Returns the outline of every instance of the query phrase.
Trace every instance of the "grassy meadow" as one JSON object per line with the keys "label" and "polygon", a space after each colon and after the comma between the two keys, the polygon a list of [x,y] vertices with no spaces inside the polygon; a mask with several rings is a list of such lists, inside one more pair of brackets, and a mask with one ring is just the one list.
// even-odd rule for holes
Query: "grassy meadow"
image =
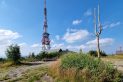
{"label": "grassy meadow", "polygon": [[[35,62],[34,63],[38,61],[38,60],[31,58],[31,61],[30,60],[30,58],[26,60],[27,59],[21,60],[22,64],[17,65],[13,65],[12,62],[8,61],[2,62],[0,64],[0,82],[122,82],[121,80],[122,76],[121,72],[114,68],[112,61],[119,60],[123,60],[123,55],[119,55],[107,56],[103,57],[100,59],[97,58],[97,57],[89,55],[89,54],[78,53],[72,52],[68,52],[70,53],[64,53],[61,55],[60,56],[55,54],[52,58],[55,57],[59,58],[58,59],[54,61],[45,61],[44,63],[40,63],[35,65],[28,64],[28,62]],[[11,73],[16,73],[17,71],[17,75],[15,74],[11,77],[10,77],[9,73]],[[18,72],[18,70],[20,71],[22,72]],[[44,65],[47,64],[49,65]],[[49,56],[48,57],[49,59]],[[60,57],[57,57],[58,56]],[[43,61],[43,58],[42,59]],[[53,63],[50,63],[51,62]],[[15,72],[14,71],[15,69]],[[21,74],[18,74],[19,73]]]}

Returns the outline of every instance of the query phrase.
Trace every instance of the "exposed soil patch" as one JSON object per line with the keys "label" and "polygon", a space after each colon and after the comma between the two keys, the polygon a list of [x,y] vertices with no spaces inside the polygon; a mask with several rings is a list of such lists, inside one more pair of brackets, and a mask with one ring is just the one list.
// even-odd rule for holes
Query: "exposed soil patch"
{"label": "exposed soil patch", "polygon": [[54,82],[52,77],[46,74],[42,77],[41,81],[42,79],[42,82]]}
{"label": "exposed soil patch", "polygon": [[114,66],[116,68],[123,73],[123,60],[119,59],[111,59],[103,58],[102,60],[105,62],[111,62]]}
{"label": "exposed soil patch", "polygon": [[[39,61],[37,62],[32,62],[26,63],[23,65],[16,67],[10,67],[8,71],[6,73],[7,80],[16,79],[22,76],[26,71],[34,69],[41,67],[43,67],[50,66],[53,62],[54,61],[50,62],[52,61],[46,62]],[[46,82],[53,82],[51,77],[45,75],[45,77],[44,75],[42,79],[45,81],[46,79]],[[1,82],[7,82],[5,81],[0,81]],[[4,75],[4,72],[3,73]],[[1,74],[2,76],[2,73]]]}

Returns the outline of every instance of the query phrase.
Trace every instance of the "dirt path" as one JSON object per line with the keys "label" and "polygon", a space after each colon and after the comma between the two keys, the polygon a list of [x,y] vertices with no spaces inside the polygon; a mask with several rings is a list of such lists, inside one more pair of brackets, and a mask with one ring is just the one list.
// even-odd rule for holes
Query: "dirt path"
{"label": "dirt path", "polygon": [[116,68],[123,73],[123,60],[119,59],[107,59],[103,58],[105,59],[101,59],[106,62],[111,62],[114,66]]}
{"label": "dirt path", "polygon": [[33,69],[35,69],[42,66],[42,67],[47,66],[48,66],[53,62],[31,62],[29,63],[27,64],[29,65],[20,66],[16,68],[12,67],[14,68],[11,68],[7,75],[9,78],[17,78],[21,76],[22,74],[28,70]]}
{"label": "dirt path", "polygon": [[52,77],[47,75],[47,74],[43,76],[42,79],[44,82],[54,82]]}
{"label": "dirt path", "polygon": [[123,60],[116,60],[118,61],[114,61],[114,64],[117,69],[123,73]]}
{"label": "dirt path", "polygon": [[[10,67],[8,71],[6,73],[7,78],[11,79],[15,79],[21,77],[23,74],[24,73],[29,70],[35,69],[40,67],[44,67],[49,66],[54,62],[45,62],[39,61],[37,62],[31,62],[27,63],[24,65],[16,67]],[[47,78],[50,78],[45,76],[47,75],[44,76],[44,77],[44,81],[46,77]],[[0,81],[1,82],[6,82],[4,81]],[[52,82],[52,81],[51,80],[51,82]]]}

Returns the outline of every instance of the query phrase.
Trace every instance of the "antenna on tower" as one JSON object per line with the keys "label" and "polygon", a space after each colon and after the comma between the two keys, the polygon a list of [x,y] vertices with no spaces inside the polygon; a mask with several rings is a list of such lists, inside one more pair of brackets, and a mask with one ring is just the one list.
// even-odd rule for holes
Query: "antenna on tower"
{"label": "antenna on tower", "polygon": [[44,8],[46,8],[46,0],[44,0]]}
{"label": "antenna on tower", "polygon": [[47,24],[47,11],[46,4],[46,0],[44,0],[44,32],[47,32],[48,25]]}

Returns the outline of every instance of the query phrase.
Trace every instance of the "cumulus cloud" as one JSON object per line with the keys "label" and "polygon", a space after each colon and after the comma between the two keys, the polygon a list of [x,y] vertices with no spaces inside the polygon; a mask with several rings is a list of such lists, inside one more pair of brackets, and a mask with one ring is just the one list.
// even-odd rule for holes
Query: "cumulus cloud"
{"label": "cumulus cloud", "polygon": [[3,55],[5,58],[5,54],[4,56],[6,48],[11,44],[13,43],[13,41],[21,37],[21,35],[19,33],[11,31],[11,30],[0,29],[0,54],[3,58]]}
{"label": "cumulus cloud", "polygon": [[17,45],[21,46],[19,47],[25,47],[23,46],[28,45],[24,42]]}
{"label": "cumulus cloud", "polygon": [[12,41],[19,38],[20,37],[22,36],[19,34],[19,33],[11,31],[11,30],[0,29],[0,45],[1,45],[5,46],[6,44],[6,46],[10,44],[11,42],[12,44]]}
{"label": "cumulus cloud", "polygon": [[62,48],[63,49],[65,45],[63,44],[65,43],[61,43],[57,44],[53,44],[51,48],[54,49],[61,49]]}
{"label": "cumulus cloud", "polygon": [[68,29],[63,38],[63,40],[64,40],[69,43],[73,43],[80,40],[85,39],[89,34],[90,33],[86,30],[84,30],[80,29],[82,30],[72,29]]}
{"label": "cumulus cloud", "polygon": [[41,50],[42,52],[42,48],[40,44],[36,43],[30,45],[26,43],[22,43],[18,44],[20,47],[22,57],[23,56],[28,56],[30,52],[31,53],[34,52],[36,54],[38,54]]}
{"label": "cumulus cloud", "polygon": [[109,24],[104,25],[103,29],[104,27],[104,29],[109,28],[111,28],[119,26],[121,23],[122,22],[117,21],[119,22],[116,22]]}
{"label": "cumulus cloud", "polygon": [[51,44],[55,43],[55,42],[52,38],[51,43]]}
{"label": "cumulus cloud", "polygon": [[35,44],[31,45],[32,48],[41,47],[41,45],[39,44]]}
{"label": "cumulus cloud", "polygon": [[8,30],[0,29],[0,41],[3,40],[8,40],[6,39],[11,40],[16,39],[22,36],[20,35],[16,32],[14,32],[10,30]]}
{"label": "cumulus cloud", "polygon": [[[101,47],[107,46],[112,44],[114,41],[114,39],[110,38],[102,38],[101,40],[100,38],[100,43]],[[97,41],[96,39],[94,40],[89,41],[85,44],[89,46],[87,47],[96,47]]]}
{"label": "cumulus cloud", "polygon": [[72,22],[73,25],[77,25],[81,23],[83,21],[81,20],[77,20],[79,19],[75,20]]}
{"label": "cumulus cloud", "polygon": [[69,45],[65,47],[68,49],[75,49],[73,50],[85,49],[86,47],[86,46],[82,44],[83,45]]}
{"label": "cumulus cloud", "polygon": [[[7,48],[7,47],[13,43],[15,43],[16,39],[17,40],[21,37],[22,37],[18,32],[14,32],[11,30],[0,29],[0,57],[7,57],[5,56],[5,52]],[[21,55],[24,56],[29,56],[27,55],[31,52],[34,52],[35,54],[39,53],[42,49],[41,44],[39,43],[31,44],[31,45],[24,42],[22,43],[18,43],[19,47],[20,45]]]}
{"label": "cumulus cloud", "polygon": [[93,10],[89,9],[84,13],[84,16],[91,16],[92,15],[92,11]]}

